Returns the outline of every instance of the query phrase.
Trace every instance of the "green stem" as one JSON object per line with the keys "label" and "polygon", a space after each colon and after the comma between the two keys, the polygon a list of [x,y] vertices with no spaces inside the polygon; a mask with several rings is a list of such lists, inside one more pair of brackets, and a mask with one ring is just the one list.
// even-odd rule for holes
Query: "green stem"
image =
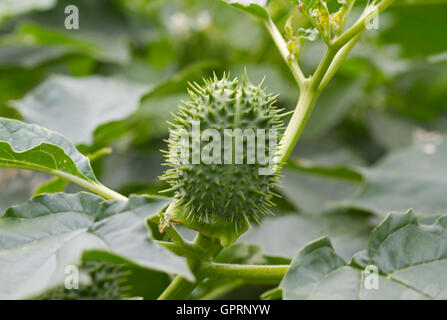
{"label": "green stem", "polygon": [[198,284],[190,282],[181,276],[177,276],[159,297],[158,300],[183,300],[187,298],[195,288]]}
{"label": "green stem", "polygon": [[348,18],[351,12],[353,7],[354,7],[355,1],[356,0],[352,0],[354,1],[351,1],[344,14],[343,21],[341,22],[340,27],[337,33],[337,36],[339,36],[344,32]]}
{"label": "green stem", "polygon": [[102,184],[79,177],[66,172],[54,169],[48,169],[48,168],[36,165],[26,165],[19,163],[13,163],[9,164],[2,164],[1,167],[14,168],[18,169],[35,171],[44,173],[52,175],[60,178],[74,183],[107,199],[124,201],[129,200],[124,196],[115,191],[108,188]]}
{"label": "green stem", "polygon": [[317,29],[317,30],[324,42],[328,45],[330,45],[330,37],[310,15],[308,11],[303,10],[302,12],[307,19],[312,25],[313,27]]}
{"label": "green stem", "polygon": [[102,184],[94,183],[76,176],[60,171],[55,172],[49,172],[49,173],[72,182],[81,186],[88,190],[93,192],[105,198],[106,199],[123,201],[127,201],[128,198],[113,190],[108,188]]}
{"label": "green stem", "polygon": [[[320,94],[335,74],[355,44],[359,39],[366,26],[366,21],[389,6],[394,0],[383,0],[380,4],[376,6],[376,9],[366,13],[360,18],[356,24],[347,31],[330,46],[328,48],[323,58],[311,79],[305,79],[303,83],[297,80],[300,90],[300,95],[298,103],[291,120],[288,125],[281,143],[279,153],[279,163],[285,163],[293,150],[308,120],[318,98]],[[279,45],[278,47],[280,51],[285,51]]]}
{"label": "green stem", "polygon": [[338,52],[338,50],[334,48],[329,47],[326,51],[312,78],[310,86],[312,90],[317,91],[318,91],[319,85],[324,77],[327,71],[330,67],[334,59]]}
{"label": "green stem", "polygon": [[112,152],[112,148],[108,147],[104,147],[91,154],[87,155],[88,159],[89,157],[90,162],[94,162],[99,159],[103,158],[103,157],[111,154]]}
{"label": "green stem", "polygon": [[217,277],[229,279],[242,279],[247,282],[252,281],[259,281],[266,282],[270,281],[274,283],[277,283],[281,281],[289,268],[289,265],[247,265],[225,264],[210,263],[208,264],[203,264],[199,270],[199,274],[204,277]]}
{"label": "green stem", "polygon": [[156,243],[162,246],[163,246],[175,254],[179,256],[185,257],[187,258],[199,260],[203,258],[203,252],[192,246],[184,246],[177,243],[172,242],[160,241],[156,241]]}
{"label": "green stem", "polygon": [[355,23],[338,38],[334,41],[332,46],[337,49],[341,48],[346,44],[353,38],[358,34],[362,32],[366,27],[367,22],[373,19],[380,13],[390,6],[395,0],[382,0],[379,4],[366,11]]}
{"label": "green stem", "polygon": [[[200,260],[190,258],[187,260],[192,271],[195,275],[200,268],[203,261],[212,260],[222,249],[222,247],[218,241],[218,240],[210,238],[200,233],[199,232],[194,242],[194,246],[202,251],[203,255]],[[196,282],[191,282],[180,276],[176,277],[159,297],[158,300],[176,300],[187,299],[194,289],[200,284],[203,279],[200,275],[196,275]]]}
{"label": "green stem", "polygon": [[320,92],[324,89],[329,82],[338,70],[343,62],[347,57],[353,47],[357,42],[360,38],[362,33],[359,33],[335,54],[332,61],[318,84],[318,88],[317,91]]}
{"label": "green stem", "polygon": [[284,39],[274,23],[270,18],[267,22],[265,22],[266,27],[270,34],[280,53],[284,60],[287,64],[292,74],[300,89],[303,90],[306,82],[306,79],[296,60],[290,59],[289,54],[286,43]]}
{"label": "green stem", "polygon": [[215,300],[232,291],[242,286],[245,282],[241,279],[237,279],[237,280],[227,283],[221,286],[214,289],[210,292],[207,293],[199,298],[201,300]]}
{"label": "green stem", "polygon": [[285,163],[289,157],[299,138],[312,111],[318,97],[319,95],[307,88],[300,93],[300,97],[297,106],[289,123],[280,144],[280,148],[278,154],[279,163]]}

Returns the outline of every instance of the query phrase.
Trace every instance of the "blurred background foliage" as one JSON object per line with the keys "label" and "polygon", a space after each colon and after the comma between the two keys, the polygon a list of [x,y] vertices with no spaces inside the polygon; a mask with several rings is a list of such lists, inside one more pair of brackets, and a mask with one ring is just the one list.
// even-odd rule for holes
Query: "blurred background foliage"
{"label": "blurred background foliage", "polygon": [[[95,171],[103,183],[125,194],[136,193],[155,194],[164,187],[157,178],[163,171],[160,149],[164,149],[168,126],[166,122],[181,100],[186,98],[187,82],[226,72],[239,77],[245,66],[252,81],[260,81],[265,75],[267,91],[279,94],[278,105],[289,110],[294,109],[299,92],[288,69],[260,21],[217,0],[0,0],[0,116],[20,119],[45,126],[67,136],[87,155],[111,146],[112,153],[93,161]],[[378,219],[370,214],[387,210],[364,204],[362,193],[368,183],[366,171],[381,163],[381,159],[418,141],[438,141],[446,131],[447,91],[447,1],[400,1],[380,17],[378,30],[367,30],[360,41],[320,99],[284,174],[282,193],[276,212],[280,217],[270,218],[244,236],[243,241],[263,247],[267,256],[260,254],[257,247],[235,247],[234,251],[253,263],[265,263],[274,257],[289,258],[308,241],[328,232],[346,257],[365,246],[369,229]],[[0,209],[26,201],[48,177],[38,174],[3,168],[0,172]],[[296,7],[284,0],[274,0],[269,3],[270,14],[281,29],[289,15],[293,15],[296,29],[306,23]],[[300,60],[306,73],[314,69],[324,51],[324,44],[320,40],[303,43]],[[133,281],[140,297],[154,298],[168,283],[167,276],[154,272],[143,275],[154,279],[150,290]],[[71,4],[79,6],[80,30],[65,30],[65,7]],[[234,289],[239,283],[214,283],[210,281],[197,290],[197,297],[212,297],[211,288]],[[393,195],[393,188],[374,185],[373,198],[378,202]],[[259,236],[277,228],[287,230],[282,238]],[[266,288],[254,286],[241,292],[243,298]],[[135,278],[148,271],[134,270]],[[67,191],[76,191],[76,187],[69,185]]]}

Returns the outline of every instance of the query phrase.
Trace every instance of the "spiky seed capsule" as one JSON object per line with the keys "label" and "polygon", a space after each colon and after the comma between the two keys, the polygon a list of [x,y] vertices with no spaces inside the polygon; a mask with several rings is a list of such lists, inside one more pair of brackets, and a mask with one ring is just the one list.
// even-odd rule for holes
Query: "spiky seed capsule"
{"label": "spiky seed capsule", "polygon": [[[166,155],[167,163],[171,167],[161,178],[169,183],[175,194],[175,198],[182,209],[180,216],[176,215],[173,219],[213,237],[221,238],[222,242],[231,242],[236,239],[238,234],[245,232],[251,222],[258,222],[261,215],[270,213],[269,207],[277,178],[277,169],[273,174],[261,175],[259,170],[272,164],[260,163],[258,153],[254,163],[249,163],[250,150],[257,150],[258,139],[264,139],[266,150],[264,154],[271,160],[277,148],[270,150],[270,146],[278,146],[283,128],[280,112],[274,105],[276,97],[266,93],[261,84],[256,86],[250,83],[245,75],[240,83],[237,78],[231,80],[224,75],[220,81],[215,75],[213,79],[205,80],[203,86],[191,83],[189,92],[190,100],[183,103],[171,124],[170,135],[168,142],[169,150]],[[251,132],[255,135],[256,143],[255,147],[248,136],[240,135],[243,140],[242,161],[236,161],[236,148],[239,141],[235,137],[238,133],[236,129],[241,129],[242,133]],[[199,122],[202,135],[209,129],[214,129],[219,133],[219,137],[213,136],[197,145],[197,135],[194,135],[194,124],[197,128]],[[210,148],[212,142],[220,143],[217,150]],[[203,159],[204,154],[213,160],[211,164]],[[265,137],[258,135],[258,129],[264,129]],[[246,141],[252,143],[251,147],[257,149],[250,149]],[[197,158],[198,149],[201,157],[198,163]],[[230,144],[225,143],[226,138],[230,139]],[[277,136],[269,136],[272,131]],[[223,131],[228,128],[234,131]],[[274,139],[273,145],[269,139]]]}

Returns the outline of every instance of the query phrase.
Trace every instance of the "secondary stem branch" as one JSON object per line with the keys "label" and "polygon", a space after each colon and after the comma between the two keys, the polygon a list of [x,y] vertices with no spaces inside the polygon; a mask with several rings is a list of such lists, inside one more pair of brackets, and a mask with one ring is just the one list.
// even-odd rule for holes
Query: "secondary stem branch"
{"label": "secondary stem branch", "polygon": [[213,259],[222,249],[222,247],[218,241],[203,235],[204,234],[199,233],[194,241],[194,245],[197,249],[202,251],[203,255],[201,259],[188,259],[188,262],[192,271],[196,274],[196,278],[197,278],[195,282],[191,282],[181,276],[177,276],[159,297],[158,300],[172,300],[187,299],[194,289],[199,285],[203,278],[196,270],[199,270],[202,264],[204,259]]}
{"label": "secondary stem branch", "polygon": [[280,144],[280,148],[278,153],[279,163],[285,163],[289,157],[300,136],[311,113],[318,97],[318,94],[308,88],[306,88],[300,93],[300,97],[297,106],[289,123]]}
{"label": "secondary stem branch", "polygon": [[269,32],[279,51],[284,60],[287,64],[301,90],[303,89],[305,85],[306,79],[296,60],[290,59],[288,54],[290,54],[284,39],[274,23],[270,18],[265,24],[267,29]]}
{"label": "secondary stem branch", "polygon": [[358,34],[362,32],[366,27],[367,23],[373,19],[380,13],[390,6],[395,0],[383,0],[377,5],[372,7],[363,14],[357,21],[354,25],[353,25],[337,39],[333,43],[333,47],[338,49],[342,47]]}
{"label": "secondary stem branch", "polygon": [[343,62],[346,58],[354,46],[360,38],[362,33],[359,33],[337,52],[325,73],[318,84],[318,88],[317,91],[320,92],[324,89],[329,82],[338,70]]}
{"label": "secondary stem branch", "polygon": [[209,264],[203,264],[199,270],[199,275],[206,277],[215,277],[231,279],[242,279],[246,281],[273,281],[277,282],[281,281],[284,276],[289,269],[289,265],[248,265],[226,264],[211,263]]}

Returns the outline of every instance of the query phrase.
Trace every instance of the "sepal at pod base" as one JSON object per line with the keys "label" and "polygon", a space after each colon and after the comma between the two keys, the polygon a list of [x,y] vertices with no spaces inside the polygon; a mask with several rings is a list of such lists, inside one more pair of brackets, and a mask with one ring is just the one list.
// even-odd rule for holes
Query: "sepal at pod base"
{"label": "sepal at pod base", "polygon": [[276,187],[279,170],[276,156],[283,131],[281,110],[275,107],[276,96],[267,93],[261,84],[255,85],[251,84],[246,75],[239,81],[236,77],[232,80],[225,76],[219,80],[215,74],[212,79],[204,80],[204,85],[190,84],[189,101],[183,101],[171,124],[166,163],[170,167],[161,178],[170,184],[171,188],[165,191],[174,192],[175,208],[166,213],[172,220],[220,241],[225,248],[230,245],[255,222],[263,215],[272,213],[269,208],[273,204],[271,200],[276,194],[272,191]]}

